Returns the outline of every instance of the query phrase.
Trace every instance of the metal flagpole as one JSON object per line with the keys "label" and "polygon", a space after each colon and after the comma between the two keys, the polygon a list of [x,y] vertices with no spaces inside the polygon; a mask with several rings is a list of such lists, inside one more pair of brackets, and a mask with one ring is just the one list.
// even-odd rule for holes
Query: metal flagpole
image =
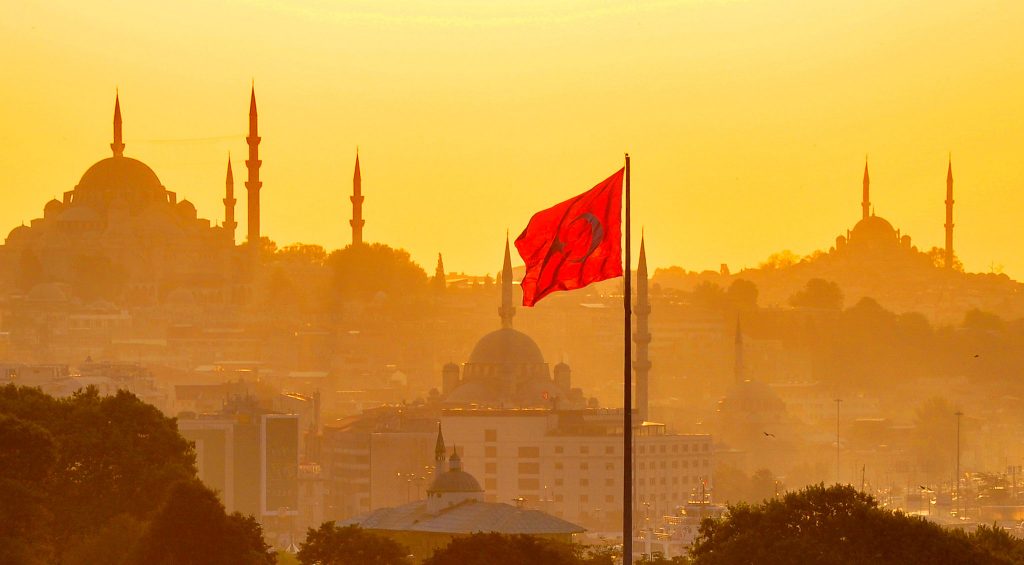
{"label": "metal flagpole", "polygon": [[624,402],[623,419],[624,448],[623,453],[623,565],[632,565],[632,516],[633,512],[632,423],[632,393],[631,388],[632,380],[631,355],[632,311],[631,299],[630,194],[630,156],[625,153],[624,190],[625,243],[624,252],[624,375],[623,398]]}

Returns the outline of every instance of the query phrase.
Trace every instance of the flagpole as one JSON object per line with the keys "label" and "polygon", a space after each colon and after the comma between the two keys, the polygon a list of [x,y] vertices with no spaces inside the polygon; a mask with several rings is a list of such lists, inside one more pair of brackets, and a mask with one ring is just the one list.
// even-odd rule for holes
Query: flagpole
{"label": "flagpole", "polygon": [[631,259],[630,234],[631,230],[630,205],[630,158],[628,152],[625,156],[624,184],[623,188],[624,198],[625,237],[624,248],[624,340],[623,433],[624,437],[623,468],[623,565],[632,565],[632,516],[633,512],[632,403],[632,362],[631,345],[632,323],[631,284]]}

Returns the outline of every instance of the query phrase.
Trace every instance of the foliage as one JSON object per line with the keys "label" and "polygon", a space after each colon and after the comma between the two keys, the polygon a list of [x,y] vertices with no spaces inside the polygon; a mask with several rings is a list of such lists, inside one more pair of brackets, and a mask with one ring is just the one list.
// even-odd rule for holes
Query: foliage
{"label": "foliage", "polygon": [[[950,532],[926,520],[879,508],[873,498],[850,487],[815,485],[754,506],[743,504],[730,506],[728,514],[719,520],[705,519],[691,554],[695,565],[740,564],[805,564],[850,565],[864,563],[902,565],[949,563],[999,564],[1006,563],[976,539],[960,533]],[[1005,541],[987,533],[983,536],[986,543],[996,546]]]}
{"label": "foliage", "polygon": [[275,261],[308,266],[322,266],[328,255],[322,246],[313,244],[294,243],[279,249],[274,253],[274,257]]}
{"label": "foliage", "polygon": [[[11,465],[2,466],[11,471],[40,477],[39,490],[48,496],[38,499],[47,513],[54,517],[46,536],[58,551],[75,540],[79,543],[96,534],[115,516],[125,514],[141,520],[153,512],[172,483],[195,476],[194,454],[188,442],[178,434],[175,421],[165,417],[156,409],[124,391],[102,398],[93,387],[64,399],[55,399],[35,389],[7,385],[0,388],[0,413],[29,422],[46,431],[53,440],[55,458],[50,473],[33,471],[29,448],[18,448],[26,457]],[[21,431],[15,435],[37,443],[40,432]]]}
{"label": "foliage", "polygon": [[771,255],[763,262],[759,266],[760,269],[775,270],[784,269],[800,262],[800,256],[789,250],[784,250]]}
{"label": "foliage", "polygon": [[703,281],[695,287],[691,293],[691,301],[696,306],[709,309],[721,309],[726,303],[725,291],[718,284],[708,281]]}
{"label": "foliage", "polygon": [[809,280],[804,288],[790,297],[789,302],[794,307],[828,310],[841,310],[843,302],[843,293],[835,282],[815,278]]}
{"label": "foliage", "polygon": [[51,434],[36,424],[0,413],[0,490],[3,494],[0,498],[0,563],[15,565],[29,565],[37,563],[45,563],[52,550],[48,529],[52,516],[46,506],[45,483],[56,461],[55,443]]}
{"label": "foliage", "polygon": [[427,288],[427,277],[425,271],[413,261],[407,251],[392,248],[382,243],[351,245],[331,253],[327,259],[332,275],[332,291],[343,300],[357,300],[366,301],[376,298],[380,292],[386,297],[397,298],[420,294]]}
{"label": "foliage", "polygon": [[438,550],[423,562],[423,565],[520,565],[524,564],[565,565],[574,565],[580,562],[571,545],[525,535],[505,535],[494,533],[476,533],[469,536],[454,538],[447,547]]}
{"label": "foliage", "polygon": [[731,283],[726,292],[726,298],[733,308],[740,310],[753,310],[757,308],[758,295],[759,293],[757,286],[749,280],[737,278]]}
{"label": "foliage", "polygon": [[406,557],[409,553],[408,549],[386,537],[367,532],[355,525],[339,527],[333,522],[325,522],[317,529],[311,528],[307,531],[306,540],[301,545],[297,555],[299,563],[303,565],[406,565],[410,562]]}
{"label": "foliage", "polygon": [[[930,480],[946,478],[945,474],[949,468],[949,462],[955,460],[956,454],[955,436],[956,432],[956,409],[949,401],[942,397],[931,397],[920,404],[915,411],[913,448],[920,471]],[[963,441],[965,446],[968,438],[964,437]]]}
{"label": "foliage", "polygon": [[774,497],[776,493],[784,490],[782,483],[776,484],[777,478],[767,469],[758,469],[752,476],[748,476],[742,471],[728,464],[718,464],[714,472],[714,493],[716,500],[720,500],[735,503],[743,502],[750,503],[756,503]]}
{"label": "foliage", "polygon": [[276,557],[264,540],[261,527],[251,516],[245,517],[237,513],[228,516],[215,493],[196,480],[178,482],[170,489],[162,505],[147,528],[130,563],[141,565],[170,565],[187,562],[191,565],[216,565],[229,563],[240,565],[274,565]]}

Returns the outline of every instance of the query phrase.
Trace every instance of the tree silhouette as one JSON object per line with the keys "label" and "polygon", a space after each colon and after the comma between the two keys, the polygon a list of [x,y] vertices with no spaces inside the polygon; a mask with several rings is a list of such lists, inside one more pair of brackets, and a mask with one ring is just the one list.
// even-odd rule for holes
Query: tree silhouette
{"label": "tree silhouette", "polygon": [[425,271],[413,261],[407,251],[393,248],[383,244],[376,243],[368,245],[351,245],[331,253],[327,260],[332,276],[332,291],[342,300],[359,300],[366,301],[382,295],[387,298],[400,299],[421,294],[426,289],[427,277]]}
{"label": "tree silhouette", "polygon": [[843,294],[836,283],[821,279],[815,278],[809,280],[804,288],[790,297],[789,302],[792,306],[797,307],[827,310],[838,310],[842,308],[843,300]]}
{"label": "tree silhouette", "polygon": [[354,525],[343,527],[336,526],[334,522],[325,522],[318,529],[310,528],[307,532],[306,540],[301,545],[297,556],[300,564],[305,565],[407,565],[411,562],[406,557],[409,553],[408,549],[388,538],[367,532]]}

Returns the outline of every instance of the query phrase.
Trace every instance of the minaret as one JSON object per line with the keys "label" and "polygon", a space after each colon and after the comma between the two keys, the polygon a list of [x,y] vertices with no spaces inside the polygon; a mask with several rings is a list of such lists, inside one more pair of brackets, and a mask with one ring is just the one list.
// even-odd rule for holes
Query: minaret
{"label": "minaret", "polygon": [[223,225],[227,234],[230,236],[230,240],[234,245],[237,223],[235,220],[235,208],[236,200],[234,196],[234,185],[231,161],[229,152],[227,165],[225,198],[222,200],[225,207],[225,220]]}
{"label": "minaret", "polygon": [[122,157],[125,146],[122,140],[122,118],[119,103],[119,93],[115,93],[115,105],[113,123],[113,141],[110,146],[114,157]]}
{"label": "minaret", "polygon": [[737,385],[741,384],[744,380],[743,344],[742,332],[739,317],[737,314],[734,348],[734,380]]}
{"label": "minaret", "polygon": [[440,422],[438,424],[438,430],[435,448],[435,467],[434,471],[435,477],[441,475],[444,471],[446,456],[446,450]]}
{"label": "minaret", "polygon": [[867,155],[865,158],[865,164],[863,178],[862,212],[862,219],[867,219],[871,214],[871,208],[869,194],[869,188],[870,182],[868,168]]}
{"label": "minaret", "polygon": [[953,197],[953,178],[951,168],[951,155],[950,157],[947,170],[946,186],[945,215],[945,260],[944,264],[947,269],[952,269],[954,264],[953,239],[953,206],[954,202]]}
{"label": "minaret", "polygon": [[251,93],[249,116],[249,134],[246,139],[249,149],[248,158],[245,163],[248,170],[248,179],[245,184],[247,191],[248,223],[248,241],[253,251],[258,249],[260,237],[260,198],[259,193],[263,183],[259,179],[259,171],[261,164],[258,152],[258,147],[261,139],[258,134],[258,119],[255,95],[253,86]]}
{"label": "minaret", "polygon": [[648,293],[648,272],[644,239],[642,235],[637,273],[637,297],[634,312],[636,316],[636,325],[633,337],[635,345],[636,356],[633,365],[636,381],[636,406],[637,416],[641,422],[649,419],[649,372],[652,364],[649,358],[649,344],[651,340],[651,335],[649,331],[649,316],[651,309]]}
{"label": "minaret", "polygon": [[352,218],[349,223],[352,229],[352,245],[359,245],[363,243],[362,230],[365,223],[362,217],[362,205],[364,198],[361,192],[361,175],[358,150],[357,151],[353,179],[353,194],[350,198],[352,205]]}
{"label": "minaret", "polygon": [[512,319],[515,314],[515,309],[513,305],[513,277],[508,236],[506,236],[506,243],[504,255],[504,261],[502,273],[502,301],[498,311],[501,321],[502,328],[512,328]]}

